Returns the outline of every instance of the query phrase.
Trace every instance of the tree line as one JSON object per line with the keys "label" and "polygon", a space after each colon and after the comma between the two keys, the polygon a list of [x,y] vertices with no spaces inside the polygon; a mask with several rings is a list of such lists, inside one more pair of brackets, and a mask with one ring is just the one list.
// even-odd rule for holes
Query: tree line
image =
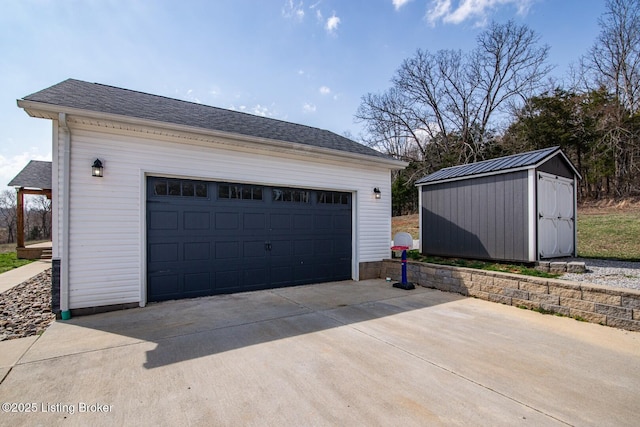
{"label": "tree line", "polygon": [[409,167],[395,174],[393,181],[393,215],[417,212],[417,192],[413,186],[416,180],[441,168],[559,145],[583,177],[579,184],[579,200],[640,196],[640,0],[607,0],[605,11],[599,20],[600,31],[590,50],[584,53],[562,82],[550,78],[552,67],[547,63],[550,46],[540,45],[540,36],[525,25],[518,25],[512,21],[492,24],[477,37],[475,48],[469,52],[458,50],[441,50],[436,52],[420,49],[411,57],[404,60],[392,78],[391,87],[382,93],[370,93],[363,96],[355,118],[364,124],[365,133],[360,137],[364,143],[392,156],[410,162]]}
{"label": "tree line", "polygon": [[[51,201],[44,196],[26,196],[25,201],[24,226],[25,240],[29,241],[40,240],[50,240],[52,231],[51,212]],[[17,218],[18,214],[17,205],[17,195],[15,191],[9,190],[0,191],[0,243],[15,243],[17,239]]]}

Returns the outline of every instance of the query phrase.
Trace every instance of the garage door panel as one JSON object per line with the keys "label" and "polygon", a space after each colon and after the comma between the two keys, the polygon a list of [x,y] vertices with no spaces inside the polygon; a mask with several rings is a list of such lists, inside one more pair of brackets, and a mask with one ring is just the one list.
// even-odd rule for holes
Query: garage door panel
{"label": "garage door panel", "polygon": [[293,267],[288,265],[287,266],[273,267],[270,271],[271,275],[270,279],[270,283],[276,286],[286,284],[293,284],[294,280]]}
{"label": "garage door panel", "polygon": [[[351,278],[352,235],[351,195],[347,193],[275,188],[241,184],[209,183],[181,180],[179,185],[160,187],[173,188],[172,192],[155,193],[151,177],[148,181],[147,220],[147,248],[148,300],[151,301],[252,290]],[[207,189],[198,193],[190,190],[197,186]],[[320,193],[324,194],[322,203],[318,203]],[[172,179],[159,179],[168,182]]]}
{"label": "garage door panel", "polygon": [[211,226],[210,221],[210,212],[185,211],[183,215],[183,230],[209,230]]}
{"label": "garage door panel", "polygon": [[215,289],[223,290],[224,289],[236,289],[240,287],[240,272],[237,268],[233,270],[215,270]]}
{"label": "garage door panel", "polygon": [[293,245],[293,251],[294,255],[299,256],[304,256],[313,255],[314,250],[314,246],[313,241],[307,240],[294,240]]}
{"label": "garage door panel", "polygon": [[188,242],[184,244],[184,261],[201,260],[210,260],[210,242]]}
{"label": "garage door panel", "polygon": [[240,242],[236,241],[219,241],[215,243],[215,259],[237,259],[240,255]]}
{"label": "garage door panel", "polygon": [[244,269],[243,274],[243,284],[245,287],[252,288],[258,286],[267,285],[267,272],[266,267],[258,267],[249,265]]}
{"label": "garage door panel", "polygon": [[151,211],[149,217],[149,222],[148,227],[152,230],[178,230],[178,212],[172,211]]}
{"label": "garage door panel", "polygon": [[334,217],[334,230],[338,231],[351,230],[351,219],[350,215],[337,215],[335,216]]}
{"label": "garage door panel", "polygon": [[315,278],[313,265],[302,263],[298,264],[293,267],[293,273],[299,284],[308,284],[313,282]]}
{"label": "garage door panel", "polygon": [[313,215],[309,214],[295,214],[293,220],[293,229],[298,232],[303,231],[301,232],[308,231],[306,232],[313,231]]}
{"label": "garage door panel", "polygon": [[334,241],[327,239],[319,239],[314,241],[314,255],[319,256],[330,254],[334,253]]}
{"label": "garage door panel", "polygon": [[346,239],[339,240],[335,239],[334,242],[335,254],[338,256],[343,257],[350,256],[351,254],[351,241]]}
{"label": "garage door panel", "polygon": [[154,244],[150,244],[148,253],[149,261],[153,263],[158,262],[165,262],[178,261],[178,257],[179,243],[156,243]]}
{"label": "garage door panel", "polygon": [[239,230],[240,222],[240,217],[239,213],[233,212],[220,212],[215,214],[215,230]]}
{"label": "garage door panel", "polygon": [[243,241],[243,247],[242,256],[246,258],[264,258],[266,255],[265,250],[266,252],[266,243],[264,239],[259,240],[251,241]]}
{"label": "garage door panel", "polygon": [[265,230],[266,216],[264,213],[247,213],[243,215],[243,224],[245,230]]}
{"label": "garage door panel", "polygon": [[291,228],[291,215],[287,214],[277,213],[279,214],[269,214],[269,225],[270,229],[275,231],[288,230]]}
{"label": "garage door panel", "polygon": [[184,278],[184,292],[188,293],[201,292],[208,293],[211,287],[210,273],[207,271],[202,272],[190,273],[185,273]]}
{"label": "garage door panel", "polygon": [[314,230],[318,231],[327,230],[331,230],[333,225],[333,220],[332,215],[328,214],[322,215],[319,214],[315,216],[314,221],[314,226],[315,224]]}
{"label": "garage door panel", "polygon": [[269,251],[269,256],[273,258],[274,257],[285,257],[285,259],[289,259],[293,253],[292,250],[292,246],[293,242],[290,240],[276,240],[272,239],[269,240],[270,244]]}
{"label": "garage door panel", "polygon": [[155,298],[154,300],[170,299],[171,297],[179,295],[181,290],[179,283],[180,279],[178,274],[167,274],[169,275],[150,276],[148,283],[149,289],[153,289]]}

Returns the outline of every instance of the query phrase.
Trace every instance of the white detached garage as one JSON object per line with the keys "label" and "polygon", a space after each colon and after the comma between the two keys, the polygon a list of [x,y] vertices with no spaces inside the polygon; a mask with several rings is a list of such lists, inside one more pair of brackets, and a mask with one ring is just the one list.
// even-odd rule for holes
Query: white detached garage
{"label": "white detached garage", "polygon": [[[63,315],[145,305],[147,302],[347,279],[359,280],[361,268],[390,256],[391,170],[404,168],[407,164],[325,130],[114,87],[70,79],[17,101],[30,116],[53,120],[53,229],[54,287],[60,290],[59,308]],[[97,159],[102,164],[102,176],[94,176],[92,167]]]}

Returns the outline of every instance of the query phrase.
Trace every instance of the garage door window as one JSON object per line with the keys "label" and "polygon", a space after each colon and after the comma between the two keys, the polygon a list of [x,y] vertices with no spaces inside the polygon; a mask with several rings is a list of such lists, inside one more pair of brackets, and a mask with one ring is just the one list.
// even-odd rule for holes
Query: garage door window
{"label": "garage door window", "polygon": [[155,179],[153,185],[154,195],[159,196],[174,196],[189,197],[206,198],[208,197],[207,184],[202,182],[181,180],[165,179]]}
{"label": "garage door window", "polygon": [[320,192],[318,202],[322,204],[342,204],[346,205],[349,204],[349,193],[331,192]]}
{"label": "garage door window", "polygon": [[272,197],[273,201],[278,202],[310,203],[310,192],[305,190],[294,189],[278,188],[273,188],[272,193]]}
{"label": "garage door window", "polygon": [[253,200],[263,200],[263,188],[259,186],[244,185],[238,184],[218,184],[218,199],[230,199]]}

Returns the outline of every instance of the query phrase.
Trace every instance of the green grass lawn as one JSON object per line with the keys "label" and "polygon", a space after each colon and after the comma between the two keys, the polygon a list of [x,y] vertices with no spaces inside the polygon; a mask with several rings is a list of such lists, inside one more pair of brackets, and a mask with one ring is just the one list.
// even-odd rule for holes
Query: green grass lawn
{"label": "green grass lawn", "polygon": [[580,257],[617,259],[631,261],[640,261],[640,211],[628,210],[628,211],[600,213],[596,212],[578,213],[578,253]]}
{"label": "green grass lawn", "polygon": [[28,264],[32,262],[32,260],[17,259],[16,251],[12,252],[0,253],[0,274],[5,272],[24,265]]}

